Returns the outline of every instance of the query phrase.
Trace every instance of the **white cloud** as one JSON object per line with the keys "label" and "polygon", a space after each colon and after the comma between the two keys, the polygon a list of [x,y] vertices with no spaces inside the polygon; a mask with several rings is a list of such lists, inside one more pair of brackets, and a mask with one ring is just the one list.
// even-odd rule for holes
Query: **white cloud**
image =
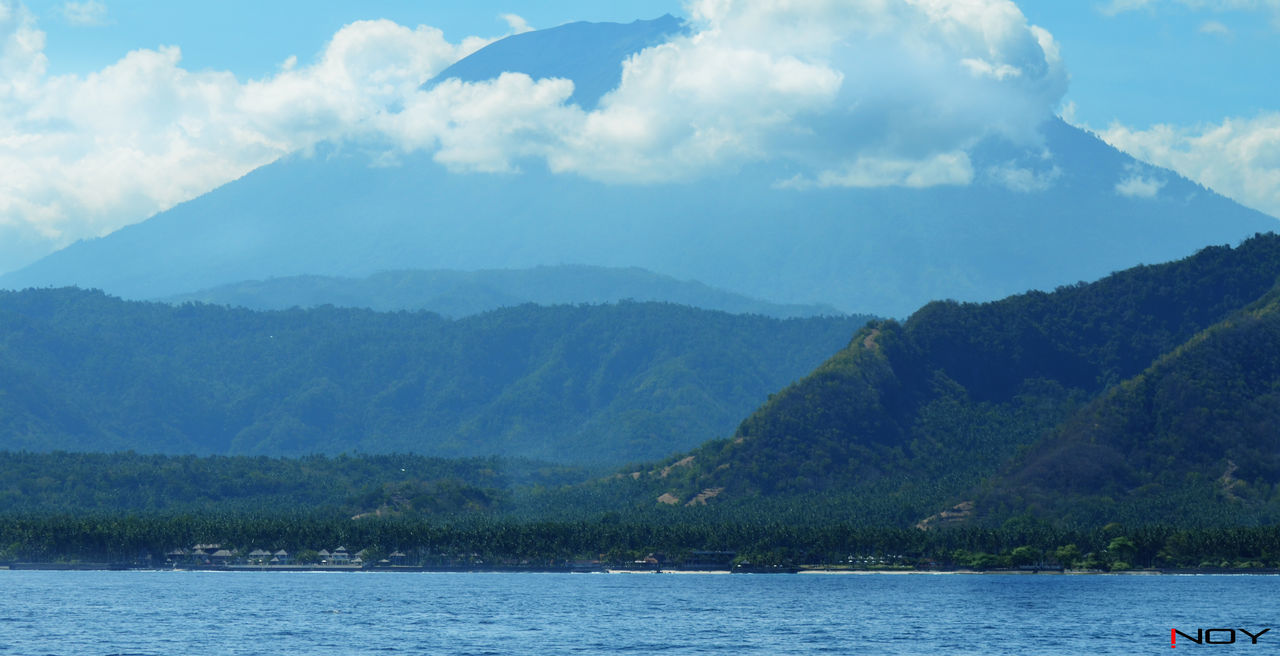
{"label": "white cloud", "polygon": [[1221,123],[1191,127],[1158,125],[1146,130],[1135,130],[1116,123],[1101,133],[1102,138],[1114,146],[1138,158],[1158,166],[1168,168],[1255,209],[1280,217],[1280,113],[1273,112],[1246,119],[1234,118]]}
{"label": "white cloud", "polygon": [[1016,162],[1011,161],[996,165],[987,167],[983,172],[987,180],[1016,192],[1025,193],[1041,192],[1050,189],[1062,174],[1062,170],[1058,166],[1053,166],[1047,169],[1038,169],[1021,165]]}
{"label": "white cloud", "polygon": [[507,13],[499,16],[508,26],[510,33],[515,34],[519,34],[528,32],[534,30],[523,17],[513,13]]}
{"label": "white cloud", "polygon": [[400,114],[379,116],[378,128],[408,150],[434,150],[436,160],[456,170],[483,172],[503,172],[516,170],[515,160],[524,157],[545,157],[560,134],[581,127],[585,114],[575,106],[566,106],[565,102],[573,91],[573,84],[566,80],[552,79],[535,81],[525,74],[505,73],[493,80],[475,83],[463,83],[455,79],[443,81],[429,91],[411,95]]}
{"label": "white cloud", "polygon": [[[8,0],[0,0],[0,171],[0,220],[25,225],[59,242],[102,234],[209,190],[281,155],[325,140],[374,135],[390,139],[405,150],[424,149],[453,170],[490,172],[518,170],[524,159],[542,159],[555,171],[626,184],[688,179],[764,159],[784,157],[806,171],[791,186],[922,186],[968,184],[976,177],[966,150],[989,136],[1036,144],[1038,126],[1060,103],[1068,81],[1051,34],[1029,24],[1011,0],[691,0],[689,31],[629,58],[620,84],[590,112],[570,103],[572,82],[508,74],[483,82],[446,81],[423,92],[421,85],[446,66],[490,42],[473,37],[452,45],[433,27],[408,28],[385,20],[356,22],[339,30],[315,63],[301,67],[292,57],[272,76],[241,83],[227,72],[184,70],[178,47],[137,50],[101,71],[83,76],[48,76],[42,35],[29,12]],[[1033,187],[1046,181],[1011,170],[1002,174],[1011,186]],[[528,28],[522,18],[503,16],[514,33]]]}
{"label": "white cloud", "polygon": [[61,8],[61,13],[68,23],[79,26],[98,26],[107,24],[107,6],[96,0],[86,0],[82,2],[69,1],[64,3]]}
{"label": "white cloud", "polygon": [[974,172],[967,153],[960,151],[940,154],[918,160],[863,156],[837,170],[825,170],[812,180],[798,176],[780,183],[779,187],[797,189],[833,187],[858,187],[865,188],[894,186],[921,188],[945,185],[966,185],[973,181]]}
{"label": "white cloud", "polygon": [[338,30],[315,64],[299,68],[292,57],[275,76],[241,83],[229,72],[184,70],[178,47],[135,50],[107,68],[87,75],[48,76],[43,34],[26,8],[0,0],[0,171],[0,227],[38,232],[56,246],[81,238],[101,235],[205,192],[281,156],[321,141],[372,132],[378,116],[413,93],[431,76],[488,41],[474,38],[452,45],[434,28],[411,29],[388,21],[360,21]]}
{"label": "white cloud", "polygon": [[[478,127],[485,114],[472,112],[467,126],[438,120],[450,94],[480,106],[478,95],[506,93],[507,84],[438,86],[410,104],[388,125],[417,145],[453,143],[459,147],[442,149],[437,158],[459,169],[508,170],[518,157],[543,156],[553,169],[618,183],[683,179],[754,160],[785,156],[811,169],[807,185],[895,185],[966,184],[974,175],[966,157],[955,156],[986,136],[999,135],[1018,141],[1035,141],[1037,125],[1050,116],[1065,91],[1066,78],[1053,36],[1028,24],[1016,6],[1006,0],[975,0],[959,3],[940,0],[756,0],[698,0],[687,5],[693,24],[689,33],[634,55],[625,65],[621,86],[606,96],[594,112],[558,107],[556,95],[542,95],[543,103],[526,107],[536,129],[511,130],[493,123],[503,147]],[[458,156],[466,142],[486,135],[485,156],[472,161]]]}
{"label": "white cloud", "polygon": [[43,53],[45,38],[44,33],[35,28],[35,18],[22,6],[12,7],[0,2],[0,104],[0,109],[6,110],[0,116],[9,115],[15,102],[34,96],[47,67],[47,59]]}
{"label": "white cloud", "polygon": [[1155,174],[1147,175],[1146,167],[1133,164],[1126,166],[1126,176],[1115,184],[1115,191],[1120,195],[1132,198],[1153,199],[1157,197],[1161,189],[1167,184],[1166,180]]}
{"label": "white cloud", "polygon": [[1117,183],[1115,187],[1117,193],[1125,197],[1150,199],[1155,198],[1160,190],[1165,185],[1165,181],[1152,178],[1137,176],[1131,176]]}
{"label": "white cloud", "polygon": [[1058,113],[1059,117],[1064,121],[1071,124],[1077,123],[1078,107],[1074,101],[1068,101],[1063,104]]}

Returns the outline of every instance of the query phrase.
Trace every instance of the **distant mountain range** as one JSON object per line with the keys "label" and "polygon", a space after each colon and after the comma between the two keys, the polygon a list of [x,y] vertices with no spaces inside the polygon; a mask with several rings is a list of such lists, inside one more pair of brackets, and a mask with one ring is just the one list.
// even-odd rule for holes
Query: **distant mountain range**
{"label": "distant mountain range", "polygon": [[[904,317],[934,298],[979,301],[1096,278],[1136,264],[1181,258],[1209,243],[1231,243],[1276,226],[1275,221],[1169,172],[1137,162],[1083,131],[1054,119],[1043,125],[1044,149],[1031,152],[995,140],[978,145],[970,154],[977,176],[971,185],[926,188],[785,188],[779,184],[798,173],[783,162],[764,162],[685,183],[611,185],[551,172],[537,162],[521,162],[521,174],[452,174],[424,153],[399,154],[399,165],[387,165],[388,143],[334,143],[276,161],[218,189],[100,239],[82,241],[0,279],[6,288],[76,285],[134,299],[164,298],[242,281],[304,275],[357,277],[397,270],[523,269],[545,265],[635,267],[776,303],[832,306],[841,311]],[[573,79],[575,101],[589,108],[618,81],[624,57],[682,27],[669,17],[626,25],[581,23],[509,37],[475,53],[441,75],[479,81],[509,70]],[[583,300],[551,290],[561,300]],[[307,305],[305,298],[278,303]],[[1124,185],[1142,179],[1142,189]]]}
{"label": "distant mountain range", "polygon": [[586,303],[599,304],[626,300],[667,302],[739,314],[756,314],[782,318],[841,314],[830,305],[790,305],[771,303],[716,289],[693,281],[681,281],[637,268],[614,268],[564,265],[515,270],[453,271],[449,270],[385,272],[358,279],[320,276],[296,276],[233,283],[191,293],[158,299],[169,303],[199,302],[266,310],[327,306],[368,308],[377,311],[424,310],[455,318],[528,303],[547,305]]}
{"label": "distant mountain range", "polygon": [[846,316],[783,320],[652,303],[542,307],[525,305],[450,321],[425,312],[380,313],[336,307],[263,313],[194,304],[178,306],[126,301],[75,288],[0,293],[0,450],[133,451],[144,453],[293,456],[321,453],[410,453],[454,457],[501,455],[612,465],[658,458],[731,432],[737,421],[772,392],[801,376],[846,342],[863,320]]}
{"label": "distant mountain range", "polygon": [[[1136,267],[1096,281],[984,303],[932,302],[904,321],[876,320],[862,326],[849,317],[779,320],[650,303],[510,308],[451,322],[428,313],[387,313],[331,308],[264,313],[207,306],[128,302],[74,289],[0,293],[0,449],[287,455],[360,451],[463,456],[500,454],[608,465],[649,460],[592,483],[550,490],[538,499],[550,515],[574,518],[617,510],[660,519],[663,505],[715,505],[721,518],[815,517],[851,526],[937,529],[948,525],[1098,527],[1107,525],[1238,526],[1280,522],[1280,458],[1275,431],[1280,415],[1280,236],[1269,234],[1165,264]],[[472,489],[440,482],[457,493],[447,508],[467,507]],[[397,492],[371,490],[372,508],[392,503]],[[485,463],[457,464],[458,472],[484,473]],[[835,352],[792,385],[788,381]],[[63,481],[60,500],[75,493]]]}
{"label": "distant mountain range", "polygon": [[636,473],[636,486],[667,503],[730,502],[818,493],[879,524],[900,524],[908,518],[926,527],[985,518],[1000,521],[1026,513],[1061,523],[1099,526],[1108,522],[1222,525],[1280,521],[1280,460],[1276,428],[1280,422],[1280,236],[1258,236],[1236,247],[1212,247],[1179,262],[1131,269],[1093,283],[1016,296],[988,304],[932,303],[904,321],[871,322],[843,349],[807,377],[778,393],[742,423],[735,435]]}

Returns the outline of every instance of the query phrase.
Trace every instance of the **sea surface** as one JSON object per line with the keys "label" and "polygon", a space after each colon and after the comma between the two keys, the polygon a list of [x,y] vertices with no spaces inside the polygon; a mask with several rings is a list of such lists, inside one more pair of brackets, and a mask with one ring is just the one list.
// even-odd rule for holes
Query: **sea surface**
{"label": "sea surface", "polygon": [[[1195,645],[1179,637],[1178,648],[1210,652],[1273,653],[1280,650],[1280,576],[871,575],[807,575],[339,573],[0,571],[0,654],[129,655],[563,654],[766,655],[803,654],[1156,654],[1169,652],[1172,627],[1196,636],[1196,628],[1272,629],[1255,644],[1237,630],[1235,644]],[[1232,635],[1222,630],[1208,635],[1222,643]]]}

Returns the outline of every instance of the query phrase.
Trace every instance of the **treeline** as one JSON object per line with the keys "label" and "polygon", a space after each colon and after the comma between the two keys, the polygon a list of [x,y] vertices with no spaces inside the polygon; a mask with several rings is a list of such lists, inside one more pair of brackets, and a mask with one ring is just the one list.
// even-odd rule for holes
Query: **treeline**
{"label": "treeline", "polygon": [[763,517],[747,521],[713,521],[697,516],[671,516],[657,520],[608,514],[577,521],[519,521],[508,518],[477,516],[438,522],[400,517],[353,519],[322,513],[275,513],[125,514],[114,513],[34,514],[0,512],[0,562],[91,562],[162,566],[169,552],[211,542],[246,555],[251,549],[285,550],[293,554],[345,545],[351,553],[366,549],[375,554],[405,553],[408,566],[468,563],[544,565],[580,559],[599,560],[605,564],[626,565],[653,554],[675,565],[703,551],[735,552],[738,561],[761,565],[823,565],[853,568],[988,569],[1055,566],[1104,570],[1140,568],[1280,568],[1280,526],[1189,529],[1157,524],[1127,528],[1117,524],[1091,529],[1064,529],[1034,522],[1013,522],[998,528],[960,527],[932,531],[866,526],[848,523],[794,524]]}
{"label": "treeline", "polygon": [[[753,526],[802,527],[805,531],[834,525],[859,534],[884,530],[920,532],[919,525],[934,531],[962,527],[979,531],[1006,530],[1009,518],[1027,517],[1034,509],[1005,500],[981,517],[965,512],[937,516],[937,499],[946,493],[950,480],[882,480],[851,490],[783,494],[719,500],[713,496],[704,504],[663,504],[653,498],[651,482],[624,471],[616,473],[530,461],[493,458],[449,460],[407,454],[320,456],[294,458],[56,453],[43,454],[0,452],[0,512],[26,516],[173,517],[296,517],[300,524],[352,519],[439,523],[502,522],[512,525],[576,525],[592,521],[653,526],[665,524],[711,527]],[[1109,524],[1146,525],[1156,516],[1163,524],[1182,529],[1215,530],[1280,523],[1280,504],[1221,503],[1219,481],[1190,482],[1171,490],[1157,487],[1142,493],[1162,504],[1154,514],[1149,504],[1122,503],[1096,495],[1072,497],[1072,505],[1049,521],[1030,522],[1043,531],[1089,530]],[[692,464],[672,466],[667,478],[680,477]]]}
{"label": "treeline", "polygon": [[409,452],[442,457],[507,456],[615,464],[662,457],[732,431],[734,425],[771,392],[802,376],[847,341],[863,320],[847,316],[784,320],[653,303],[508,308],[453,321],[425,312],[386,313],[329,307],[260,312],[194,304],[178,306],[125,301],[77,288],[0,292],[0,448],[34,451],[124,451],[234,455],[302,456],[314,453]]}
{"label": "treeline", "polygon": [[737,552],[739,560],[759,565],[829,564],[843,567],[992,568],[1058,565],[1102,570],[1135,567],[1280,567],[1280,525],[1216,504],[1197,516],[1161,515],[1161,521],[1123,508],[1100,508],[1084,522],[1048,521],[1014,508],[1005,509],[1006,520],[939,521],[922,530],[915,525],[939,494],[938,487],[882,484],[859,491],[776,495],[689,506],[656,503],[643,480],[539,463],[488,458],[459,461],[404,455],[313,456],[296,459],[59,453],[0,453],[0,561],[80,561],[160,565],[168,552],[212,542],[240,552],[284,549],[292,553],[345,546],[352,552],[368,548],[375,554],[408,553],[408,565],[465,565],[470,562],[551,564],[576,559],[600,559],[619,566],[657,552],[676,564],[698,550]]}

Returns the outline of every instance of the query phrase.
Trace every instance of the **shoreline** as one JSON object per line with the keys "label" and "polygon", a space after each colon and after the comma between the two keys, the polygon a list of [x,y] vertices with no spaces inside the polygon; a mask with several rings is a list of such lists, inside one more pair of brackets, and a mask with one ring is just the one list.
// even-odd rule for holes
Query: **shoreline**
{"label": "shoreline", "polygon": [[295,573],[321,572],[328,573],[486,573],[572,574],[755,575],[775,576],[781,574],[828,576],[898,576],[909,575],[938,576],[942,575],[1069,576],[1278,576],[1280,570],[1267,569],[1193,568],[1169,568],[1113,571],[1058,569],[1026,570],[924,570],[914,569],[892,570],[863,570],[804,567],[775,571],[746,571],[679,569],[647,569],[558,567],[484,566],[477,567],[455,566],[397,566],[393,567],[325,566],[210,566],[157,567],[120,563],[36,563],[14,562],[0,564],[0,571],[95,571],[170,572],[272,572]]}

